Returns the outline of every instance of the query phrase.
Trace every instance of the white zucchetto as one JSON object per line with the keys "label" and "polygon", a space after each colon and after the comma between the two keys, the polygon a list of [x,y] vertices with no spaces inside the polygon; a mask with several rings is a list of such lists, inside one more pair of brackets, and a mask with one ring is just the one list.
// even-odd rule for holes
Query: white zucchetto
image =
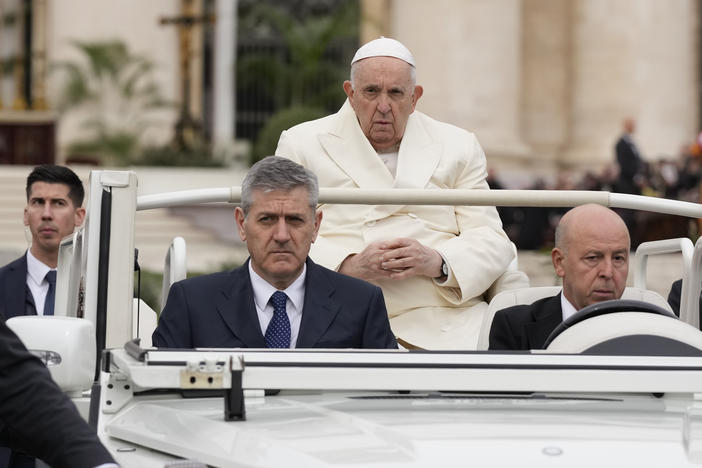
{"label": "white zucchetto", "polygon": [[366,58],[383,56],[394,57],[404,61],[413,67],[415,67],[414,59],[409,49],[397,40],[381,36],[380,38],[370,41],[359,48],[352,59],[351,66],[356,62]]}

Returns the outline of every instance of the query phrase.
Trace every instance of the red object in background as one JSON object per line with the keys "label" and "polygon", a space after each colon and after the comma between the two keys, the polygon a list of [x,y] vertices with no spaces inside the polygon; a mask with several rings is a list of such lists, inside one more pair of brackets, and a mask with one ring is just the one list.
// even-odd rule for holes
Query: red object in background
{"label": "red object in background", "polygon": [[55,119],[50,115],[44,115],[34,112],[9,112],[5,115],[0,114],[0,164],[31,165],[36,165],[55,162]]}

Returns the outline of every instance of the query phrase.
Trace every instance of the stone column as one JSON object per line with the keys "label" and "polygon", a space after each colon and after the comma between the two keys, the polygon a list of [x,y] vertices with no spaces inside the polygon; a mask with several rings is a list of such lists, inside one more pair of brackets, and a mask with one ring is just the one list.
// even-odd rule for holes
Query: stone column
{"label": "stone column", "polygon": [[521,136],[521,91],[522,69],[521,64],[522,0],[485,1],[439,0],[405,0],[392,3],[391,35],[405,44],[412,52],[417,63],[417,79],[424,87],[424,94],[417,108],[433,117],[475,132],[489,158],[523,159],[530,153]]}
{"label": "stone column", "polygon": [[534,0],[523,0],[523,54],[522,58],[523,70],[522,126],[524,139],[533,150],[530,167],[539,166],[541,174],[553,172],[556,159],[569,133],[570,46],[572,1]]}
{"label": "stone column", "polygon": [[217,0],[217,20],[215,28],[215,54],[212,73],[214,77],[214,89],[213,94],[217,97],[213,101],[213,122],[212,135],[214,143],[219,147],[229,147],[233,144],[235,123],[235,92],[235,72],[237,25],[236,19],[238,2],[234,0]]}
{"label": "stone column", "polygon": [[644,159],[656,159],[662,155],[672,156],[676,154],[681,143],[692,140],[697,128],[699,100],[696,84],[698,78],[696,54],[698,50],[696,29],[698,25],[698,9],[694,0],[674,0],[663,2],[656,0],[574,0],[571,76],[570,128],[566,147],[561,158],[562,165],[574,167],[590,167],[614,162],[613,146],[621,130],[621,121],[629,115],[638,121],[636,139]]}

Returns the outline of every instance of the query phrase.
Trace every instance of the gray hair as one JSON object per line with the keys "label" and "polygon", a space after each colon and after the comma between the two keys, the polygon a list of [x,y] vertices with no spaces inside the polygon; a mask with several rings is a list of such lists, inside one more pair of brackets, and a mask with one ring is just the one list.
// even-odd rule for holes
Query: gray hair
{"label": "gray hair", "polygon": [[[356,88],[355,79],[356,75],[359,65],[364,60],[360,60],[355,62],[351,65],[350,74],[350,81],[352,86],[352,90]],[[410,70],[410,83],[411,93],[413,93],[416,85],[416,68],[408,63]]]}
{"label": "gray hair", "polygon": [[303,187],[307,190],[309,197],[309,205],[313,210],[317,206],[319,195],[318,180],[315,174],[301,165],[289,159],[276,156],[268,156],[259,161],[251,167],[242,183],[241,192],[241,207],[246,217],[253,202],[253,190],[257,189],[266,192],[278,190],[289,191],[298,187]]}

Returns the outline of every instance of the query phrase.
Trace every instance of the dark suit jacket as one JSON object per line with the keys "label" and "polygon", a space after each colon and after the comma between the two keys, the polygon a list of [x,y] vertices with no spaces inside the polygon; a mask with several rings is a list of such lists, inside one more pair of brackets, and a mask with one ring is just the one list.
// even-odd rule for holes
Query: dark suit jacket
{"label": "dark suit jacket", "polygon": [[635,145],[627,135],[623,135],[617,142],[615,148],[617,160],[620,170],[619,179],[620,191],[624,193],[639,193],[638,188],[634,183],[634,176],[642,170],[642,160]]}
{"label": "dark suit jacket", "polygon": [[95,431],[82,419],[74,405],[53,381],[48,371],[41,361],[28,352],[17,336],[6,325],[4,320],[0,320],[0,444],[23,451],[42,459],[54,468],[68,467],[79,468],[95,467],[101,464],[114,461],[99,441]]}
{"label": "dark suit jacket", "polygon": [[[247,261],[243,266],[229,272],[223,272],[186,279],[172,285],[157,327],[152,336],[153,346],[183,348],[207,347],[230,348],[266,348],[266,344],[256,312]],[[296,348],[396,348],[397,344],[391,331],[383,296],[380,288],[358,279],[337,273],[315,264],[308,257],[303,311]]]}
{"label": "dark suit jacket", "polygon": [[[36,312],[32,295],[26,283],[27,271],[27,260],[26,253],[19,258],[0,268],[0,306],[0,320],[21,315],[36,315]],[[0,447],[0,468],[22,468],[35,467],[35,461],[33,457],[29,457],[17,452],[12,452],[4,447]]]}
{"label": "dark suit jacket", "polygon": [[11,317],[23,315],[36,315],[35,305],[30,291],[26,283],[27,271],[27,260],[26,254],[21,257],[0,268],[0,302],[4,307],[4,311],[0,310],[0,318],[7,319]]}
{"label": "dark suit jacket", "polygon": [[562,322],[561,293],[557,295],[539,300],[530,305],[517,305],[498,311],[495,315],[491,326],[489,338],[489,349],[504,350],[520,350],[543,349],[546,340],[551,332]]}

